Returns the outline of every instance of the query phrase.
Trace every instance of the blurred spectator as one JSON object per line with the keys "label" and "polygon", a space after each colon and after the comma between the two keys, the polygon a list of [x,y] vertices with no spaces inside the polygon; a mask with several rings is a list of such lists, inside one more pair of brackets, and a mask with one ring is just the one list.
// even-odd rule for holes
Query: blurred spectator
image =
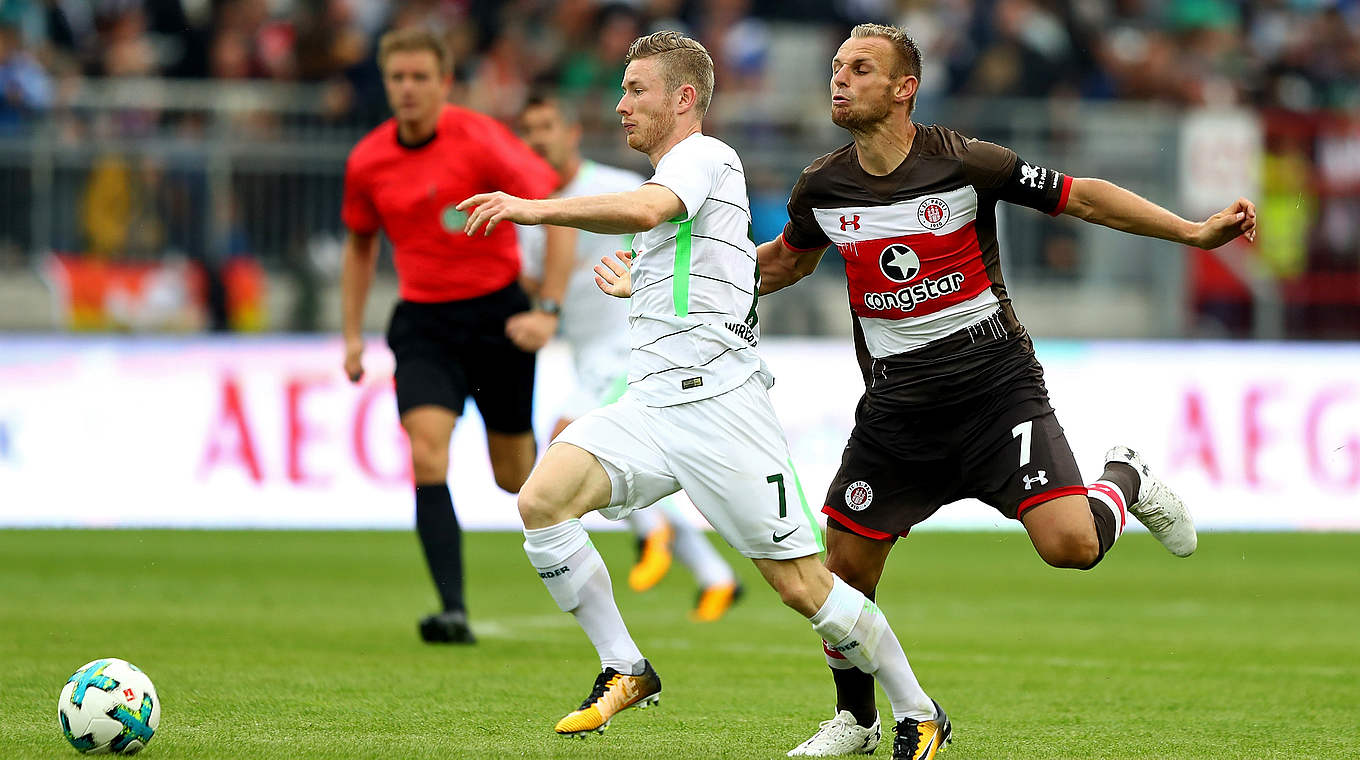
{"label": "blurred spectator", "polygon": [[[704,42],[715,58],[719,94],[705,126],[747,146],[757,227],[775,228],[797,161],[779,152],[792,139],[829,147],[840,136],[822,117],[827,59],[851,23],[886,20],[906,26],[924,53],[920,111],[927,120],[946,102],[985,113],[999,97],[1042,101],[1011,119],[986,118],[989,140],[1026,136],[1080,160],[1099,159],[1086,118],[1084,100],[1163,103],[1159,115],[1188,107],[1252,107],[1280,124],[1307,119],[1311,126],[1287,139],[1270,138],[1263,167],[1261,243],[1248,253],[1269,275],[1320,304],[1328,298],[1360,302],[1360,275],[1353,277],[1355,294],[1341,292],[1336,273],[1360,272],[1360,119],[1360,0],[0,0],[0,134],[8,138],[39,118],[61,159],[44,171],[20,151],[0,156],[0,187],[10,194],[0,215],[0,244],[15,261],[31,253],[24,246],[84,248],[106,255],[161,255],[176,249],[213,270],[248,237],[262,260],[298,267],[317,232],[335,221],[333,187],[323,150],[298,156],[270,153],[282,138],[306,145],[313,134],[341,143],[389,115],[374,57],[376,36],[389,29],[421,25],[439,30],[455,56],[454,100],[508,121],[533,86],[557,86],[605,151],[618,144],[616,107],[627,47],[636,36],[662,28],[678,28]],[[1084,240],[1052,226],[1024,232],[1032,242],[1021,265],[1056,281],[1086,281],[1095,269]],[[229,80],[220,106],[136,103],[138,91],[156,95],[162,88],[141,78]],[[1212,320],[1230,333],[1247,323],[1240,287],[1210,293],[1220,305]],[[233,152],[247,141],[265,148],[244,167]],[[166,85],[164,93],[219,92]],[[46,181],[51,202],[35,203]],[[102,78],[127,80],[104,91]]]}
{"label": "blurred spectator", "polygon": [[50,79],[35,57],[25,48],[19,19],[6,14],[0,16],[0,133],[13,130],[25,115],[48,107],[51,102],[52,88]]}
{"label": "blurred spectator", "polygon": [[620,4],[601,6],[593,26],[593,35],[586,46],[569,51],[562,63],[559,84],[564,99],[577,102],[583,126],[588,130],[607,124],[617,124],[614,108],[618,100],[625,65],[624,59],[631,42],[643,33],[642,17],[631,7]]}
{"label": "blurred spectator", "polygon": [[1360,106],[1360,1],[1340,0],[842,0],[836,2],[737,0],[269,0],[3,0],[0,22],[12,31],[21,27],[19,49],[45,47],[81,62],[89,75],[161,75],[347,82],[329,95],[332,110],[376,117],[380,109],[371,106],[373,39],[386,28],[426,25],[441,31],[453,50],[461,86],[456,98],[505,117],[515,112],[527,86],[554,80],[568,96],[586,99],[585,117],[609,124],[624,51],[635,36],[664,26],[694,33],[713,52],[725,90],[750,92],[779,86],[779,71],[769,72],[776,22],[819,26],[833,37],[847,24],[867,20],[896,20],[913,32],[926,57],[921,99],[953,94],[1143,99],[1188,105],[1241,103],[1294,108],[1343,108]]}
{"label": "blurred spectator", "polygon": [[103,258],[153,258],[163,252],[165,233],[159,212],[162,173],[152,160],[144,159],[136,166],[120,155],[109,154],[99,160],[91,172],[83,198],[82,217],[88,253]]}

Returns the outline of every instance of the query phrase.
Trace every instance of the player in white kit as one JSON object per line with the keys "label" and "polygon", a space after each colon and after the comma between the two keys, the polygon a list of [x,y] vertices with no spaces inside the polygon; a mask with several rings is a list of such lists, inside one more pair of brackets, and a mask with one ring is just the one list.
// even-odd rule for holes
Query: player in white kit
{"label": "player in white kit", "polygon": [[[575,388],[562,410],[548,440],[555,439],[569,423],[598,407],[618,400],[626,389],[629,348],[628,321],[629,301],[604,294],[595,284],[593,267],[603,258],[632,246],[632,235],[608,235],[579,230],[575,236],[574,266],[562,304],[540,302],[538,307],[560,312],[559,334],[570,347],[575,377]],[[730,566],[672,498],[664,498],[651,509],[638,509],[625,517],[640,543],[639,556],[629,575],[629,587],[638,592],[649,590],[659,582],[671,565],[672,554],[691,570],[701,589],[690,618],[700,623],[720,619],[742,591]],[[570,108],[554,97],[531,96],[518,120],[522,139],[557,171],[565,183],[557,195],[567,197],[631,191],[646,181],[640,174],[585,159],[578,150],[582,131]],[[526,290],[534,294],[544,266],[545,240],[542,226],[522,226],[517,230],[523,259]]]}
{"label": "player in white kit", "polygon": [[572,613],[598,651],[602,669],[584,702],[555,725],[557,734],[571,736],[602,731],[620,709],[657,703],[661,679],[631,637],[616,606],[607,569],[578,519],[592,510],[616,518],[683,488],[720,535],[754,564],[786,604],[806,617],[827,645],[876,678],[890,699],[894,714],[949,725],[938,705],[920,688],[898,639],[875,604],[822,566],[822,533],[804,498],[767,391],[773,380],[757,353],[755,245],[749,238],[750,211],[742,165],[732,148],[700,132],[713,87],[713,62],[701,44],[668,30],[637,39],[630,47],[618,111],[630,146],[648,155],[656,173],[642,186],[624,193],[529,201],[499,192],[475,195],[458,205],[470,213],[465,230],[474,235],[503,221],[568,226],[611,234],[637,233],[630,269],[612,257],[596,269],[601,290],[630,298],[629,391],[616,403],[593,410],[569,426],[547,451],[518,496],[527,554],[561,610]]}

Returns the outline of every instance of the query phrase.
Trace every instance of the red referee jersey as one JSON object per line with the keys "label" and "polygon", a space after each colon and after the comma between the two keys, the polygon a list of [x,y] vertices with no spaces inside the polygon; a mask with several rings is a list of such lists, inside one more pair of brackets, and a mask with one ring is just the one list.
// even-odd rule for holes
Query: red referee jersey
{"label": "red referee jersey", "polygon": [[496,120],[479,113],[452,105],[443,106],[433,140],[412,149],[398,143],[396,120],[391,118],[360,140],[347,160],[342,215],[345,226],[359,234],[374,234],[381,228],[392,242],[401,298],[408,301],[433,302],[468,299],[499,290],[518,278],[520,257],[513,224],[502,223],[488,236],[465,237],[462,230],[466,215],[454,206],[474,194],[500,190],[523,198],[543,198],[555,190],[559,181],[553,169]]}

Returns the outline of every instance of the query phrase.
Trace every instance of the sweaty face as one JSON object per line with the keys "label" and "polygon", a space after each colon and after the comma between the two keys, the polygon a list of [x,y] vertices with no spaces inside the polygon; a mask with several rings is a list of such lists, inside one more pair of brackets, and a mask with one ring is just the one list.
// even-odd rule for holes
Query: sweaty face
{"label": "sweaty face", "polygon": [[831,118],[836,125],[851,130],[862,130],[887,118],[894,104],[893,90],[895,82],[891,75],[896,56],[888,41],[878,38],[850,38],[842,44],[832,62],[831,92],[832,96]]}
{"label": "sweaty face", "polygon": [[390,52],[383,65],[383,80],[389,104],[398,121],[421,121],[431,118],[438,112],[448,93],[449,80],[440,73],[438,59],[434,53],[426,50],[411,50]]}
{"label": "sweaty face", "polygon": [[576,149],[579,139],[579,131],[568,123],[555,105],[538,105],[527,108],[520,119],[520,128],[523,139],[533,150],[555,168],[562,169]]}
{"label": "sweaty face", "polygon": [[675,128],[676,118],[672,98],[658,69],[655,58],[630,61],[625,71],[623,85],[624,92],[616,109],[626,132],[629,147],[644,153],[648,153],[667,138]]}

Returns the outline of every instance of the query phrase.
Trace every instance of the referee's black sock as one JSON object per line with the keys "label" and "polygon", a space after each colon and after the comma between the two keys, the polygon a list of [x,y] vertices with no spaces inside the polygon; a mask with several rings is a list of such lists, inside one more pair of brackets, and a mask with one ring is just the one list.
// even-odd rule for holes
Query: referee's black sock
{"label": "referee's black sock", "polygon": [[416,485],[416,526],[422,544],[429,569],[445,611],[464,611],[463,586],[463,570],[461,552],[461,530],[456,517],[447,484]]}

